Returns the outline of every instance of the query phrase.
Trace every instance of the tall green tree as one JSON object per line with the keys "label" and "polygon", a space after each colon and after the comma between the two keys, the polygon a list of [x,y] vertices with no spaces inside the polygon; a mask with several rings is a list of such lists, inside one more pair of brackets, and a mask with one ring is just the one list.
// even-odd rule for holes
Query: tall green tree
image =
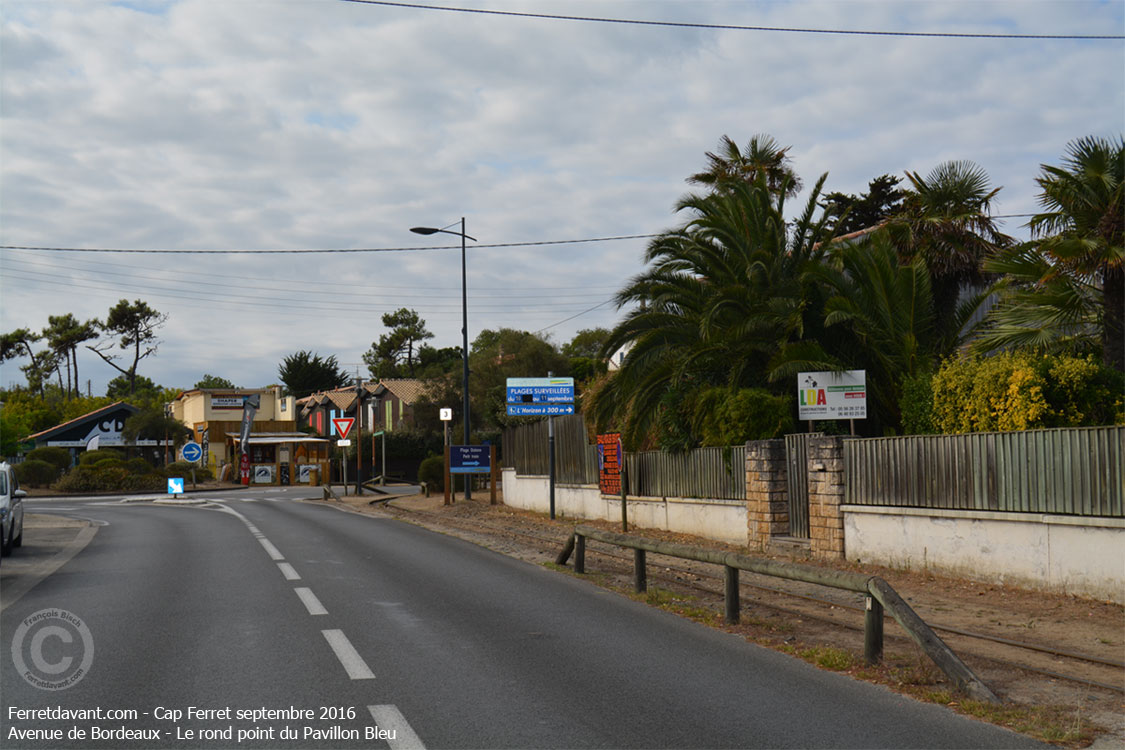
{"label": "tall green tree", "polygon": [[984,168],[968,161],[952,161],[940,164],[924,177],[914,172],[905,172],[912,188],[905,197],[902,210],[887,222],[887,228],[899,252],[901,261],[907,264],[920,257],[929,271],[939,333],[949,341],[955,339],[959,333],[955,328],[958,299],[966,288],[982,289],[988,282],[982,268],[983,260],[1010,244],[1012,240],[1001,232],[991,214],[991,203],[1001,188],[993,186]]}
{"label": "tall green tree", "polygon": [[857,196],[840,192],[832,192],[825,195],[822,206],[829,217],[836,235],[843,235],[878,226],[887,219],[900,211],[906,192],[898,187],[902,180],[896,176],[884,174],[871,180],[868,187],[868,191]]}
{"label": "tall green tree", "polygon": [[373,377],[378,379],[406,376],[415,377],[418,349],[423,341],[433,338],[433,334],[427,330],[425,322],[416,311],[406,308],[402,308],[392,313],[382,315],[382,323],[390,330],[379,338],[363,356],[364,361]]}
{"label": "tall green tree", "polygon": [[71,313],[58,316],[48,316],[49,325],[43,331],[43,337],[57,356],[65,365],[67,372],[66,393],[68,397],[76,395],[80,392],[80,384],[77,353],[78,346],[98,337],[98,321],[94,320],[83,322],[76,319]]}
{"label": "tall green tree", "polygon": [[346,384],[350,381],[349,375],[341,369],[334,354],[324,358],[310,351],[302,350],[287,356],[279,366],[279,377],[289,394],[300,399],[319,391],[331,390]]}
{"label": "tall green tree", "polygon": [[1029,223],[1033,236],[1039,240],[1039,249],[1064,271],[1100,289],[1103,363],[1119,371],[1125,371],[1125,137],[1101,138],[1089,136],[1070,143],[1060,166],[1042,165],[1037,182],[1041,190],[1040,203],[1044,211],[1035,215]]}
{"label": "tall green tree", "polygon": [[[157,329],[167,321],[167,315],[159,312],[140,299],[131,303],[123,299],[110,309],[106,319],[97,325],[111,340],[101,342],[88,348],[128,379],[131,394],[136,390],[137,368],[141,359],[154,355],[159,347],[160,341],[157,336]],[[114,337],[118,347],[132,358],[129,367],[125,368],[116,363],[121,355],[108,353],[114,345]]]}
{"label": "tall green tree", "polygon": [[[831,234],[817,204],[826,175],[821,177],[800,214],[790,226],[786,220],[787,183],[774,190],[763,173],[752,183],[742,182],[704,196],[692,195],[682,199],[677,209],[690,215],[684,225],[652,240],[645,255],[649,268],[633,279],[616,295],[618,306],[629,310],[604,344],[603,357],[629,346],[623,365],[592,395],[592,411],[599,428],[617,425],[630,445],[643,445],[662,431],[670,434],[684,428],[692,409],[684,400],[707,386],[780,388],[780,379],[810,363],[823,364],[829,357],[816,342],[823,322],[819,289],[803,276],[810,266],[819,263]],[[681,415],[676,427],[660,422],[671,410]],[[691,447],[677,437],[676,447]]]}
{"label": "tall green tree", "polygon": [[233,389],[237,387],[230,381],[224,378],[210,374],[205,373],[201,379],[195,383],[194,388],[201,389]]}
{"label": "tall green tree", "polygon": [[762,177],[771,191],[791,198],[801,191],[802,185],[799,177],[792,167],[788,153],[791,147],[783,147],[769,134],[755,134],[742,149],[727,135],[721,136],[718,153],[706,152],[708,164],[706,169],[687,178],[688,183],[706,186],[720,192],[739,184],[752,184]]}

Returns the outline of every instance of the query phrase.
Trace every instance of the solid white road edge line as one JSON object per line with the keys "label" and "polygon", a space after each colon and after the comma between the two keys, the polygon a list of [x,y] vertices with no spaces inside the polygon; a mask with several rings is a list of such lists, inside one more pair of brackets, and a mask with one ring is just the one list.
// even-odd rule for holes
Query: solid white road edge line
{"label": "solid white road edge line", "polygon": [[321,631],[351,680],[368,679],[374,679],[374,674],[346,637],[342,630],[336,629]]}
{"label": "solid white road edge line", "polygon": [[394,740],[388,737],[386,740],[392,750],[425,750],[425,746],[395,705],[369,705],[368,708],[371,715],[380,729],[393,732]]}
{"label": "solid white road edge line", "polygon": [[324,607],[309,587],[299,587],[293,589],[307,609],[310,615],[327,615],[328,611]]}
{"label": "solid white road edge line", "polygon": [[278,562],[277,565],[287,581],[301,580],[301,576],[296,571],[291,564],[284,562]]}

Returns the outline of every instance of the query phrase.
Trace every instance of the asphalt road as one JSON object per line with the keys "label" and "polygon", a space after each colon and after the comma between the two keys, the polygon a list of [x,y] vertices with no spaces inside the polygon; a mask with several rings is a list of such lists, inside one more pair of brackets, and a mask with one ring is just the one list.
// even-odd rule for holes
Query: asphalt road
{"label": "asphalt road", "polygon": [[106,501],[29,502],[29,511],[59,513],[103,523],[74,557],[0,612],[0,744],[6,748],[83,747],[426,747],[433,748],[1036,747],[1021,736],[842,677],[557,573],[409,524],[296,501],[302,491],[273,489],[214,495],[208,505],[184,507]]}

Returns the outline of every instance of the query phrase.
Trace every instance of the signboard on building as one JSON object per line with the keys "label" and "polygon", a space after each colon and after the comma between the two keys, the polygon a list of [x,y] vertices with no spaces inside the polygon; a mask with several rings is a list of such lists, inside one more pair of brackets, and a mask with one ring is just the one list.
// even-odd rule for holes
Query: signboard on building
{"label": "signboard on building", "polygon": [[597,449],[599,473],[599,489],[602,494],[611,495],[621,495],[621,472],[624,458],[620,433],[597,434]]}
{"label": "signboard on building", "polygon": [[845,419],[865,419],[867,415],[867,406],[865,376],[864,370],[837,372],[812,372],[798,373],[798,394],[799,419],[803,421]]}
{"label": "signboard on building", "polygon": [[574,413],[575,390],[573,377],[547,377],[545,378],[508,378],[506,396],[507,412],[509,416],[564,415]]}
{"label": "signboard on building", "polygon": [[490,445],[479,445],[459,446],[450,446],[450,474],[490,473]]}
{"label": "signboard on building", "polygon": [[212,394],[210,400],[210,405],[212,409],[242,409],[246,396],[235,394]]}

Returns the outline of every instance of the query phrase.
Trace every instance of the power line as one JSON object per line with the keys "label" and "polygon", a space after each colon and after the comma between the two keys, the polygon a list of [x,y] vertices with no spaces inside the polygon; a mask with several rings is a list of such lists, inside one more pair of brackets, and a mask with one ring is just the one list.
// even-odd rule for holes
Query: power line
{"label": "power line", "polygon": [[975,33],[889,31],[758,26],[645,20],[551,14],[456,7],[377,0],[339,0],[352,3],[426,10],[527,18],[649,26],[701,29],[817,34],[906,37],[984,39],[1094,40],[1114,40],[1125,39],[1125,35],[1080,35]]}
{"label": "power line", "polygon": [[[252,255],[271,254],[339,254],[362,253],[406,252],[461,249],[460,245],[429,246],[421,247],[355,248],[257,249],[145,249],[61,247],[0,245],[0,249],[52,252],[162,254],[248,254]],[[564,240],[485,244],[470,245],[469,249],[525,247],[602,242],[636,239],[648,239],[660,236],[656,234],[638,234],[632,235]]]}
{"label": "power line", "polygon": [[549,329],[567,322],[599,308],[613,301],[613,297],[600,303],[569,317],[544,327],[533,333],[538,334]]}

